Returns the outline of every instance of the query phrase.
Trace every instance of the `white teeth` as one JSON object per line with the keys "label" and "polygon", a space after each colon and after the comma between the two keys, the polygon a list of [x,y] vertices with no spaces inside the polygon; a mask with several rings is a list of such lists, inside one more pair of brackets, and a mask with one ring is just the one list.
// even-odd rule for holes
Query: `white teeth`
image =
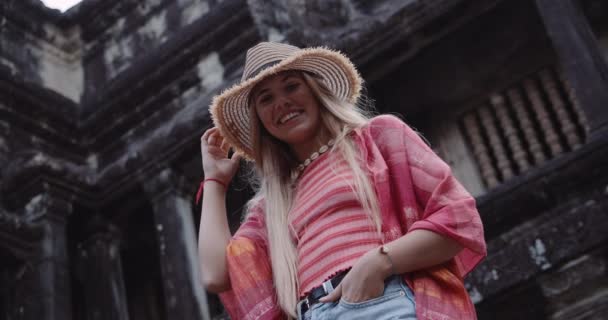
{"label": "white teeth", "polygon": [[292,112],[287,114],[280,119],[279,123],[282,124],[299,115],[301,113],[299,112]]}

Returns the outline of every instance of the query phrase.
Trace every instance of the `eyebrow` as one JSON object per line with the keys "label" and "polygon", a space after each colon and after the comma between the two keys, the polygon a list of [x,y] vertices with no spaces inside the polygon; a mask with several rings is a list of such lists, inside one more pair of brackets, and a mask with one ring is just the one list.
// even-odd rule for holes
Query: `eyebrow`
{"label": "eyebrow", "polygon": [[[288,73],[280,80],[283,82],[284,82],[290,78],[294,77],[298,77],[293,73]],[[268,88],[265,88],[256,93],[254,98],[257,99],[260,95],[269,90]]]}

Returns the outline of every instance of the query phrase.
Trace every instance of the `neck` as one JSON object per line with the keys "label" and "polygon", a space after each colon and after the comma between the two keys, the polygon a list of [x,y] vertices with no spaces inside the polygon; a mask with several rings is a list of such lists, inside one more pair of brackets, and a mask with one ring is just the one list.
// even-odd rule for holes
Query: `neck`
{"label": "neck", "polygon": [[322,130],[317,136],[312,139],[303,142],[298,144],[290,145],[292,151],[300,163],[304,161],[313,153],[317,151],[332,138],[326,130]]}

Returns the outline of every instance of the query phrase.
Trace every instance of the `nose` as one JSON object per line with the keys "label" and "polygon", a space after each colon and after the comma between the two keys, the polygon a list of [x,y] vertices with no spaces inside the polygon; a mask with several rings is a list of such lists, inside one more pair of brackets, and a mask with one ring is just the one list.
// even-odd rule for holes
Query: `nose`
{"label": "nose", "polygon": [[281,95],[276,97],[274,103],[272,110],[273,118],[274,122],[278,122],[280,117],[286,112],[291,105],[291,101],[286,97]]}
{"label": "nose", "polygon": [[275,108],[286,108],[290,106],[291,105],[291,101],[286,97],[282,95],[280,97],[279,95],[275,101]]}

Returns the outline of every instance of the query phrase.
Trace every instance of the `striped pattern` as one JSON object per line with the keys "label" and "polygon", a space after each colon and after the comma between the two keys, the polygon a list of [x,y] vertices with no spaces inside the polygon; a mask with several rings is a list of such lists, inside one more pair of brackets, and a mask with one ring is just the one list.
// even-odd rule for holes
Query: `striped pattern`
{"label": "striped pattern", "polygon": [[265,78],[287,70],[303,70],[317,75],[326,86],[340,99],[353,103],[357,101],[360,93],[362,80],[355,67],[349,59],[339,52],[324,48],[309,48],[301,49],[297,47],[281,43],[263,42],[248,50],[243,75],[241,81],[214,98],[210,108],[215,127],[219,128],[221,133],[237,152],[241,153],[247,160],[253,160],[253,133],[250,124],[251,109],[248,103],[249,93],[254,86]]}
{"label": "striped pattern", "polygon": [[300,297],[304,295],[337,272],[349,268],[364,254],[382,244],[382,239],[375,230],[374,225],[362,207],[351,187],[353,176],[346,162],[335,151],[324,154],[311,164],[303,173],[297,186],[293,209],[289,214],[289,219],[295,233],[294,237],[297,244],[298,264],[298,273],[300,284]]}
{"label": "striped pattern", "polygon": [[248,50],[246,56],[246,60],[247,62],[244,68],[243,75],[241,81],[245,81],[260,73],[265,66],[285,59],[298,50],[299,48],[289,45],[264,42],[253,47]]}

